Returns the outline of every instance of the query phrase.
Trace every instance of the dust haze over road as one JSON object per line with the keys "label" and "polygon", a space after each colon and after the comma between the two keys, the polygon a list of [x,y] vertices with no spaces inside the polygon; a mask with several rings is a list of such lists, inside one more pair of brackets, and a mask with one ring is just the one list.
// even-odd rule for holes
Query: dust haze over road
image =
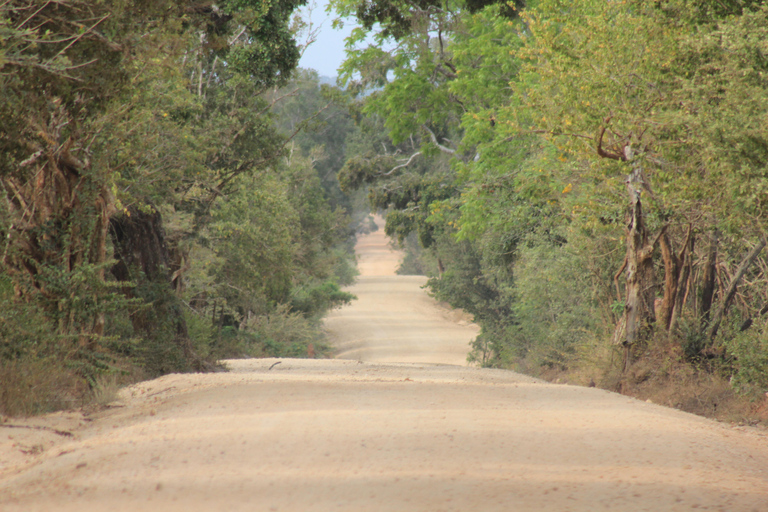
{"label": "dust haze over road", "polygon": [[329,316],[327,325],[343,360],[283,360],[271,370],[274,359],[229,361],[230,373],[167,376],[127,388],[113,407],[87,418],[78,412],[61,413],[12,423],[50,427],[73,432],[69,439],[48,431],[0,428],[0,511],[399,511],[768,511],[768,438],[763,431],[733,427],[596,389],[550,384],[510,372],[461,366],[475,327],[428,300],[420,288],[424,278],[406,278],[392,275],[398,255],[389,251],[380,233],[360,239],[361,279],[352,289],[360,301]]}

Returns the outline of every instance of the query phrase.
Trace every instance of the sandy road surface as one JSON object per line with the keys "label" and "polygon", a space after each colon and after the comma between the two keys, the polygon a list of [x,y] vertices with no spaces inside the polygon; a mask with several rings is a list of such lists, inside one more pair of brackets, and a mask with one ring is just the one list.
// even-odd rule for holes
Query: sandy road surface
{"label": "sandy road surface", "polygon": [[[422,276],[396,276],[395,271],[398,266],[400,254],[390,250],[385,232],[381,229],[373,233],[359,237],[357,245],[359,276],[356,284],[348,289],[359,298],[352,305],[331,313],[326,320],[326,327],[337,349],[336,358],[361,360],[367,362],[400,362],[466,365],[469,343],[479,332],[479,327],[469,323],[467,316],[440,306],[421,289],[427,279]],[[383,219],[377,217],[377,223],[383,227]]]}
{"label": "sandy road surface", "polygon": [[[415,362],[377,362],[399,357],[423,359],[427,351],[408,346],[419,341],[406,333],[448,314],[427,302],[401,278],[366,275],[367,260],[360,261],[364,274],[355,290],[361,301],[348,309],[350,334],[344,329],[344,309],[329,320],[329,330],[340,335],[340,350],[356,360],[285,360],[270,370],[276,360],[230,361],[231,373],[202,375],[171,375],[126,389],[116,407],[86,418],[80,413],[58,414],[25,422],[72,431],[71,439],[47,431],[0,428],[0,511],[200,511],[204,510],[285,511],[688,511],[693,510],[768,511],[768,439],[763,432],[726,426],[669,409],[595,389],[548,384],[509,372]],[[445,350],[436,348],[435,359],[456,361],[456,345],[464,346],[473,326],[455,324]],[[391,340],[399,349],[380,349],[388,325],[393,328]],[[405,330],[397,315],[414,324]],[[376,327],[366,335],[363,323]],[[379,320],[390,309],[400,312]]]}

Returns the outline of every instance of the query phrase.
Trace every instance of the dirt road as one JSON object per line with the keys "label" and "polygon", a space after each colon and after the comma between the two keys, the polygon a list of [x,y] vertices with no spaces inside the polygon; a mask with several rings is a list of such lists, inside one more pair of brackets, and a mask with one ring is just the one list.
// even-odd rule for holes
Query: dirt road
{"label": "dirt road", "polygon": [[425,362],[464,362],[460,353],[475,328],[426,300],[418,288],[422,280],[391,276],[394,255],[371,237],[363,239],[360,281],[354,290],[361,300],[329,318],[328,329],[339,337],[339,354],[352,359],[324,360],[280,360],[250,360],[230,362],[230,374],[172,375],[128,388],[114,407],[87,418],[76,412],[29,420],[25,423],[72,431],[72,439],[42,430],[0,428],[0,511],[8,511],[428,511],[768,511],[768,437],[762,432],[723,425],[681,412],[594,389],[549,384],[509,372]]}
{"label": "dirt road", "polygon": [[[326,327],[337,349],[336,357],[377,363],[400,362],[466,365],[470,342],[479,334],[479,328],[469,322],[470,317],[437,304],[422,288],[428,279],[423,276],[398,276],[394,274],[399,264],[400,254],[391,250],[384,232],[380,230],[359,238],[356,248],[360,273],[357,283],[348,290],[359,298],[350,306],[333,312],[326,318]],[[383,226],[383,218],[376,221]]]}

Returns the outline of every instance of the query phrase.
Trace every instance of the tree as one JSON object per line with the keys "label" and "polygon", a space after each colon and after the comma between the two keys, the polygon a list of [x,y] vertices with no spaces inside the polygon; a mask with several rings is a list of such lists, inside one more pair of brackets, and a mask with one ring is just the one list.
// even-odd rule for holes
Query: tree
{"label": "tree", "polygon": [[[555,1],[539,3],[523,15],[531,34],[523,54],[528,60],[523,72],[530,78],[514,86],[518,97],[524,99],[523,107],[514,106],[518,129],[538,133],[562,151],[562,158],[573,165],[559,167],[560,183],[573,183],[571,221],[584,226],[613,219],[605,212],[616,209],[619,190],[627,186],[628,197],[626,241],[624,315],[613,338],[630,346],[649,338],[655,327],[671,333],[681,313],[692,277],[690,261],[695,232],[738,230],[762,238],[755,217],[740,208],[761,196],[760,189],[749,186],[743,176],[724,169],[749,168],[757,172],[762,151],[746,150],[750,162],[721,154],[716,159],[704,148],[747,148],[762,137],[732,95],[763,97],[749,70],[763,65],[733,49],[749,46],[746,25],[753,34],[763,30],[752,23],[762,15],[745,8],[740,17],[725,22],[701,21],[693,8],[679,7],[686,14],[672,19],[665,10],[643,5],[608,4],[587,1],[568,5]],[[658,293],[653,253],[660,246],[664,265],[664,284]],[[598,203],[596,192],[607,187],[614,191]],[[653,305],[657,294],[662,297],[657,320]],[[765,109],[759,102],[748,105],[753,112]],[[724,133],[735,135],[731,142],[721,140]],[[720,139],[712,139],[714,125]],[[728,87],[721,79],[730,78]]]}
{"label": "tree", "polygon": [[[359,13],[364,26],[351,39],[345,77],[368,93],[361,108],[371,126],[387,128],[389,141],[373,130],[368,143],[350,154],[340,179],[348,187],[370,186],[374,206],[391,208],[387,231],[402,237],[419,226],[435,236],[421,238],[437,254],[461,241],[471,241],[479,264],[463,266],[474,282],[487,284],[504,308],[481,319],[485,331],[499,333],[494,351],[500,355],[525,332],[534,332],[517,304],[535,286],[534,274],[550,279],[552,274],[517,265],[521,256],[560,247],[574,265],[593,269],[590,301],[612,330],[612,340],[627,347],[627,356],[637,356],[654,336],[680,340],[690,357],[704,357],[729,306],[739,303],[739,313],[750,321],[764,312],[761,212],[764,206],[765,132],[760,113],[765,111],[764,7],[752,2],[723,2],[715,6],[700,2],[648,3],[544,0],[519,11],[520,20],[504,16],[492,5],[471,13],[465,4],[367,4]],[[453,286],[446,280],[455,278],[443,259],[433,284],[458,304],[470,304],[471,286]],[[706,343],[676,337],[679,324],[696,324]],[[373,33],[374,44],[360,50],[352,46]],[[343,15],[355,12],[353,3],[337,2]],[[595,337],[606,335],[604,328],[591,325]],[[441,195],[424,192],[432,185],[441,186]],[[548,325],[553,332],[559,330],[556,314]],[[715,241],[710,245],[697,243],[703,237]]]}
{"label": "tree", "polygon": [[36,2],[19,0],[5,3],[1,6],[5,42],[0,61],[0,79],[4,93],[0,105],[3,124],[0,133],[0,174],[8,205],[7,243],[3,263],[5,270],[13,277],[17,295],[39,303],[57,324],[61,335],[77,338],[79,346],[89,347],[103,331],[107,291],[101,284],[107,264],[107,234],[109,219],[116,209],[110,169],[94,165],[93,145],[108,124],[114,111],[112,101],[125,91],[129,80],[126,63],[128,55],[152,43],[161,31],[166,13],[180,10],[180,5],[172,2],[158,2],[148,9],[138,3],[49,2],[41,6]]}
{"label": "tree", "polygon": [[[4,230],[8,234],[3,263],[5,272],[13,277],[17,295],[41,306],[65,338],[77,338],[79,347],[94,351],[104,330],[104,312],[119,307],[120,301],[104,275],[110,264],[108,233],[111,225],[123,268],[134,267],[149,281],[176,282],[183,263],[173,261],[178,249],[167,242],[157,204],[180,192],[186,179],[207,168],[205,201],[210,205],[236,175],[251,170],[280,155],[278,138],[266,128],[268,118],[235,128],[223,152],[247,137],[266,137],[262,153],[251,151],[251,157],[222,165],[220,154],[196,154],[191,142],[175,144],[192,135],[197,143],[204,143],[199,115],[212,120],[203,99],[203,88],[222,78],[223,64],[236,75],[229,84],[248,83],[261,89],[285,82],[300,56],[287,24],[296,1],[268,3],[241,1],[188,5],[184,2],[156,2],[149,6],[142,2],[49,2],[42,5],[21,0],[2,4],[3,45],[0,72],[4,94],[0,104],[2,118],[0,170],[8,207]],[[175,99],[151,97],[150,92],[184,91],[175,68],[186,62],[192,70],[193,93]],[[169,117],[169,111],[179,116],[162,126],[169,130],[156,133],[157,121]],[[116,275],[140,279],[126,270]],[[196,165],[182,164],[188,155]],[[183,326],[177,318],[180,335],[184,337]],[[171,135],[172,128],[180,128],[178,135]],[[187,150],[183,155],[168,148]]]}

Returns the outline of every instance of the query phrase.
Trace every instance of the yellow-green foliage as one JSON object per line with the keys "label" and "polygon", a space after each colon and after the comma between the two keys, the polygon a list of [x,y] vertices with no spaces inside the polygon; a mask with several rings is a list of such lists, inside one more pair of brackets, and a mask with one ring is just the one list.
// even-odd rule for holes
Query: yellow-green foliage
{"label": "yellow-green foliage", "polygon": [[[409,19],[413,27],[390,48],[378,40],[375,50],[353,52],[343,67],[348,79],[357,71],[365,85],[390,70],[389,80],[362,102],[369,124],[389,129],[389,140],[373,131],[350,159],[344,175],[349,184],[369,187],[375,208],[391,208],[386,231],[402,238],[416,231],[436,268],[429,285],[438,297],[470,311],[483,328],[472,356],[487,365],[567,365],[572,358],[591,360],[586,347],[609,356],[615,328],[624,314],[626,274],[619,273],[626,253],[627,216],[631,203],[626,180],[636,167],[642,179],[638,191],[649,244],[654,244],[655,294],[661,300],[671,263],[664,264],[658,249],[662,241],[691,264],[689,279],[682,281],[675,318],[685,335],[667,331],[667,325],[651,325],[659,339],[674,339],[691,365],[715,357],[734,362],[734,381],[762,386],[766,348],[755,326],[736,336],[734,328],[715,339],[708,335],[702,281],[710,240],[717,239],[717,284],[713,309],[723,309],[733,325],[758,317],[768,298],[767,258],[761,253],[739,284],[739,298],[725,305],[723,293],[746,254],[767,234],[763,217],[768,203],[768,8],[763,2],[539,0],[516,12],[520,17],[506,16],[494,5],[472,13],[460,2],[449,22],[445,10],[429,14],[381,1],[397,13],[377,27],[361,28],[353,37],[358,40]],[[337,4],[349,12],[350,2],[338,0]],[[724,353],[718,345],[727,333]],[[445,170],[445,158],[450,158],[451,172]]]}

